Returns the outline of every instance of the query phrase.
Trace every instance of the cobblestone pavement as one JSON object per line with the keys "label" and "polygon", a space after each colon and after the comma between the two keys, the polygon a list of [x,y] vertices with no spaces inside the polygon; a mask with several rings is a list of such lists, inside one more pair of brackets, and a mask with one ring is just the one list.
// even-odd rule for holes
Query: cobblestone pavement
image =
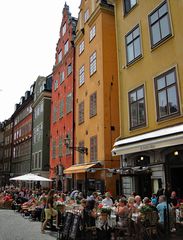
{"label": "cobblestone pavement", "polygon": [[46,233],[45,234],[41,234],[41,223],[39,222],[34,222],[28,219],[23,218],[20,214],[15,212],[12,210],[0,210],[0,240],[56,240],[56,233],[54,232],[46,231]]}

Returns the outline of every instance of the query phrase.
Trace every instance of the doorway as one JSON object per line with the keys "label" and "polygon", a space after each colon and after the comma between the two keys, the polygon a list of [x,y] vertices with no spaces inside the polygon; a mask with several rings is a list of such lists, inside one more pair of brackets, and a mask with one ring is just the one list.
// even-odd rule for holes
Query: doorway
{"label": "doorway", "polygon": [[142,198],[147,197],[151,197],[152,192],[151,183],[151,174],[138,174],[140,175],[136,176],[135,181],[136,188],[135,188],[137,192],[135,193],[141,196]]}
{"label": "doorway", "polygon": [[172,167],[170,170],[171,178],[171,182],[172,190],[176,191],[177,195],[177,197],[182,199],[183,197],[183,166],[179,167]]}

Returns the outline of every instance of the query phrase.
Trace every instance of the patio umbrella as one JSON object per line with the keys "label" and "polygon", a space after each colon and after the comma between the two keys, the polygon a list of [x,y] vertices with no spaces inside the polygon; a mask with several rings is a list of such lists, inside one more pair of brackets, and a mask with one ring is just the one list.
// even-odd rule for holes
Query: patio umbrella
{"label": "patio umbrella", "polygon": [[51,179],[40,176],[30,173],[27,174],[11,178],[10,179],[10,180],[21,181],[50,181],[48,182],[52,181]]}

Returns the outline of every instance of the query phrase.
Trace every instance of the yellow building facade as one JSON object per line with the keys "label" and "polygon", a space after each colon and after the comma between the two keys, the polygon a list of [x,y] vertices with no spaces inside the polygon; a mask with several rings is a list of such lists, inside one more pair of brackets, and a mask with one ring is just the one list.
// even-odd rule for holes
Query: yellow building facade
{"label": "yellow building facade", "polygon": [[113,6],[104,1],[91,1],[81,1],[80,9],[76,33],[75,46],[76,49],[75,60],[75,145],[82,148],[85,147],[89,150],[87,155],[76,151],[75,160],[75,165],[70,168],[65,170],[65,172],[74,174],[75,182],[75,187],[83,192],[88,193],[97,190],[102,191],[110,191],[116,195],[117,178],[111,173],[113,169],[119,167],[119,158],[112,157],[111,150],[114,140],[119,134],[118,78],[117,63],[115,29],[114,9]]}
{"label": "yellow building facade", "polygon": [[178,192],[179,196],[183,196],[183,189],[180,185],[183,166],[182,144],[183,100],[183,50],[181,46],[183,37],[183,30],[181,26],[183,19],[182,11],[183,9],[183,1],[163,0],[153,0],[149,1],[139,0],[115,0],[109,2],[114,4],[115,10],[116,33],[117,39],[119,91],[120,121],[120,137],[115,141],[112,153],[123,158],[122,170],[123,188],[124,193],[128,195],[133,191],[145,196],[157,191],[161,187],[166,188],[170,182],[172,188]]}

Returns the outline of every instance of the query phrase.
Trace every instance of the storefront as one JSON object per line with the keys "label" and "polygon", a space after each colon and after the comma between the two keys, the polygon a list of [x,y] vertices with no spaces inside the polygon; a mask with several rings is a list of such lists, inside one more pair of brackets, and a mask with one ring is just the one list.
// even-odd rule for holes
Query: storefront
{"label": "storefront", "polygon": [[124,139],[118,140],[115,142],[114,147],[112,151],[113,156],[117,155],[121,155],[121,174],[123,193],[127,195],[127,196],[134,192],[143,196],[149,196],[161,188],[166,188],[167,184],[170,184],[173,190],[176,190],[180,198],[183,194],[183,175],[181,176],[183,168],[183,124],[174,126],[162,129],[132,137]]}
{"label": "storefront", "polygon": [[70,167],[64,170],[64,174],[68,174],[73,175],[74,181],[74,188],[86,194],[90,194],[91,193],[94,191],[98,190],[102,192],[104,192],[105,185],[104,187],[104,185],[103,172],[99,171],[93,171],[96,169],[101,168],[101,164],[98,162],[94,163],[73,165]]}

